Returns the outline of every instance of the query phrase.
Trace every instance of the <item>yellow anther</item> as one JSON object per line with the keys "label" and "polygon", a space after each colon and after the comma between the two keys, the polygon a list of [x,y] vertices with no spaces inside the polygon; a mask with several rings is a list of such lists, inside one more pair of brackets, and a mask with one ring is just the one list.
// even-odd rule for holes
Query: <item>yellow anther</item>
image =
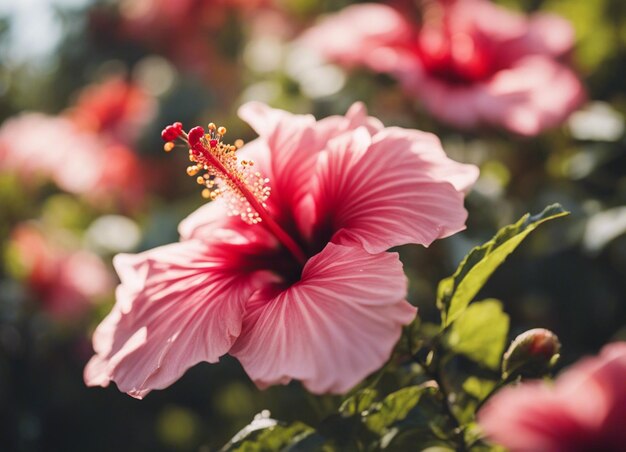
{"label": "yellow anther", "polygon": [[205,184],[205,180],[203,176],[198,176],[196,180],[199,185],[203,185]]}
{"label": "yellow anther", "polygon": [[190,176],[194,176],[198,173],[199,169],[196,165],[187,167],[187,174]]}
{"label": "yellow anther", "polygon": [[217,129],[218,134],[222,135],[222,136],[226,134],[227,130],[225,127],[222,126]]}
{"label": "yellow anther", "polygon": [[163,147],[165,152],[170,152],[175,146],[175,144],[174,143],[170,141],[171,142],[166,142]]}
{"label": "yellow anther", "polygon": [[212,138],[210,134],[208,133],[204,135],[204,138],[207,140],[211,140]]}
{"label": "yellow anther", "polygon": [[244,144],[244,141],[241,139],[237,139],[236,141],[235,139],[234,145],[237,149],[241,148]]}
{"label": "yellow anther", "polygon": [[216,125],[213,123],[209,123],[207,127],[208,127],[209,130],[214,131],[216,129]]}
{"label": "yellow anther", "polygon": [[206,188],[202,190],[201,194],[204,199],[209,199],[211,196],[211,191],[207,188]]}

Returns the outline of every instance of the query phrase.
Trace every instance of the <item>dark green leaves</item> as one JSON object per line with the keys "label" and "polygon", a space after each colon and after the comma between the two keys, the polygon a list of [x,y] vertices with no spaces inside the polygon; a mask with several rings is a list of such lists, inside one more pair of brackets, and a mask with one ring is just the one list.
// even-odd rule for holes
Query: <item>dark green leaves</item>
{"label": "dark green leaves", "polygon": [[560,205],[555,204],[548,207],[538,215],[531,216],[527,214],[516,223],[503,228],[488,242],[471,250],[453,275],[441,281],[438,288],[437,305],[442,313],[443,327],[448,326],[461,315],[491,275],[530,233],[544,222],[567,215]]}
{"label": "dark green leaves", "polygon": [[347,398],[340,406],[339,411],[343,416],[351,416],[358,415],[369,408],[374,402],[377,395],[377,390],[367,388]]}
{"label": "dark green leaves", "polygon": [[346,397],[336,411],[329,413],[313,428],[301,423],[283,424],[266,417],[255,420],[232,440],[224,449],[228,451],[328,451],[359,450],[364,451],[385,450],[389,451],[422,450],[446,452],[456,450],[476,452],[501,450],[496,446],[485,443],[476,420],[476,411],[498,390],[514,379],[549,369],[558,353],[558,341],[550,331],[539,329],[531,330],[517,338],[502,360],[509,332],[509,316],[504,312],[500,301],[493,299],[473,302],[476,295],[493,273],[529,234],[541,224],[568,214],[558,205],[552,205],[536,216],[526,215],[517,222],[502,229],[489,241],[469,253],[452,276],[441,281],[438,288],[437,305],[441,311],[442,325],[416,320],[407,327],[387,366],[369,381],[368,385]]}

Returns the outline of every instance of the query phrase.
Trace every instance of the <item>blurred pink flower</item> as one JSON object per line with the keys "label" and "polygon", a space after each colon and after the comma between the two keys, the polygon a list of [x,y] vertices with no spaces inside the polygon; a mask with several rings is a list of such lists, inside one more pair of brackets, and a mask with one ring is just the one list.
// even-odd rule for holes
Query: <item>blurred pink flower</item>
{"label": "blurred pink flower", "polygon": [[70,193],[82,195],[86,199],[94,203],[119,202],[128,207],[136,206],[143,199],[144,185],[141,176],[141,165],[136,155],[125,146],[111,143],[103,137],[81,130],[73,121],[61,116],[50,116],[38,113],[23,113],[4,122],[0,128],[0,173],[13,173],[18,175],[25,186],[33,186],[41,181],[49,180],[53,182],[61,189]]}
{"label": "blurred pink flower", "polygon": [[82,316],[100,299],[110,293],[113,286],[113,278],[100,258],[96,255],[85,250],[69,249],[61,246],[46,236],[35,225],[21,224],[12,231],[9,246],[20,270],[21,275],[28,286],[37,296],[43,309],[57,320],[70,321]]}
{"label": "blurred pink flower", "polygon": [[[181,135],[190,144],[192,157],[220,182],[221,198],[198,209],[179,225],[183,241],[133,255],[118,255],[113,262],[121,279],[115,307],[95,331],[93,341],[96,354],[85,368],[86,384],[107,386],[112,379],[120,390],[140,399],[152,390],[167,387],[198,361],[217,362],[225,352],[236,356],[259,387],[299,380],[313,393],[343,393],[386,362],[404,326],[415,317],[416,309],[405,301],[407,283],[397,254],[385,250],[408,242],[426,245],[463,229],[467,213],[463,206],[464,191],[477,179],[478,168],[448,160],[436,136],[415,130],[385,127],[356,103],[345,116],[334,116],[318,121],[309,115],[293,115],[255,102],[242,106],[240,114],[261,136],[241,149],[238,162],[232,146],[222,144],[220,129],[211,129],[209,139],[198,126],[185,135],[178,123],[163,131],[166,141]],[[215,190],[214,179],[198,177],[200,182]],[[190,176],[198,174],[196,164],[188,169]]]}
{"label": "blurred pink flower", "polygon": [[564,452],[587,451],[622,452],[626,444],[626,350],[626,342],[608,344],[597,357],[583,359],[561,374],[552,387],[542,382],[526,383],[519,386],[504,389],[494,396],[479,413],[479,422],[488,438],[514,452]]}
{"label": "blurred pink flower", "polygon": [[536,14],[526,17],[499,7],[486,0],[439,0],[424,3],[422,26],[410,22],[401,11],[382,4],[364,4],[351,6],[329,17],[303,35],[301,42],[326,58],[347,66],[364,65],[375,71],[388,73],[398,79],[405,91],[420,99],[431,113],[441,120],[461,128],[471,128],[484,124],[503,127],[520,135],[536,135],[545,129],[560,124],[584,99],[584,90],[577,76],[557,60],[572,48],[574,37],[570,24],[560,17],[548,14]]}

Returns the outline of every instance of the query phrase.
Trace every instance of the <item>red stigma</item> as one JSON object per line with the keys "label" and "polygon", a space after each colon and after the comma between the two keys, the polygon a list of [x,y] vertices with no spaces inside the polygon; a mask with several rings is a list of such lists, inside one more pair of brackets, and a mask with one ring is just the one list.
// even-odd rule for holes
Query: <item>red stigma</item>
{"label": "red stigma", "polygon": [[182,129],[182,123],[176,121],[174,124],[166,126],[162,131],[161,134],[162,139],[167,142],[173,141],[182,135],[183,130]]}
{"label": "red stigma", "polygon": [[204,129],[200,126],[196,126],[189,131],[188,136],[188,140],[191,147],[193,147],[199,143],[201,138],[204,136]]}

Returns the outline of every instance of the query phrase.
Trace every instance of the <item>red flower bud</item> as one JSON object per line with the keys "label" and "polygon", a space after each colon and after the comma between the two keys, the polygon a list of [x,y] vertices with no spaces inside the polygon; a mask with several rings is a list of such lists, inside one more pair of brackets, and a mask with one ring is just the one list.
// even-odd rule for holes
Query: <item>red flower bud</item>
{"label": "red flower bud", "polygon": [[559,358],[559,353],[561,345],[556,335],[547,329],[537,328],[525,332],[515,338],[504,355],[503,360],[503,375],[505,378],[512,374],[515,374],[527,377],[540,377],[547,373]]}

